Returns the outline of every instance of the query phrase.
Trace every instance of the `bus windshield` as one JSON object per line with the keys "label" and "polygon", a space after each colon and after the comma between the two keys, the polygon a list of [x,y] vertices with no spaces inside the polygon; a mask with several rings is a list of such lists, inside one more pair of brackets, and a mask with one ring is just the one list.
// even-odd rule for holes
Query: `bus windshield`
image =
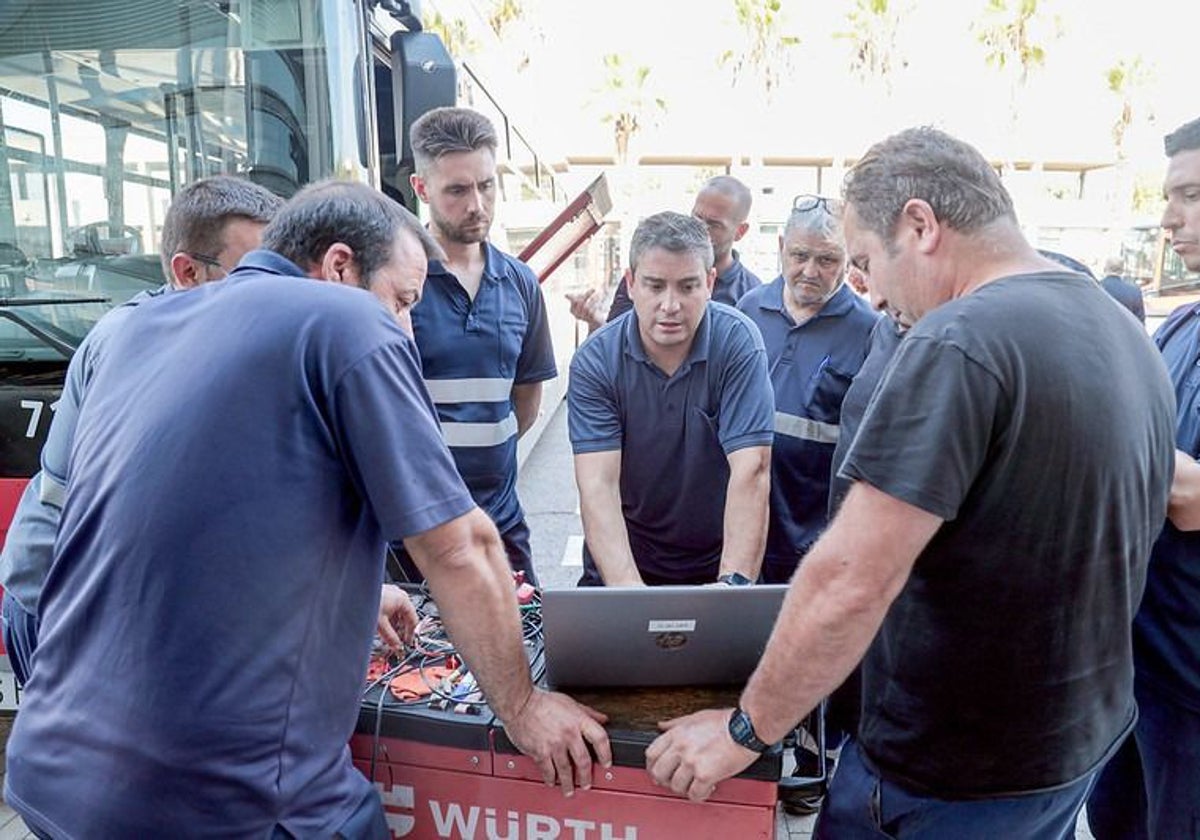
{"label": "bus windshield", "polygon": [[[17,358],[23,340],[31,359],[49,351],[48,334],[77,344],[100,312],[164,281],[158,253],[164,215],[174,192],[183,184],[216,173],[241,174],[286,197],[307,182],[334,172],[325,33],[331,13],[320,0],[91,0],[85,4],[49,0],[9,0],[0,11],[0,357]],[[19,323],[50,324],[40,337]]]}

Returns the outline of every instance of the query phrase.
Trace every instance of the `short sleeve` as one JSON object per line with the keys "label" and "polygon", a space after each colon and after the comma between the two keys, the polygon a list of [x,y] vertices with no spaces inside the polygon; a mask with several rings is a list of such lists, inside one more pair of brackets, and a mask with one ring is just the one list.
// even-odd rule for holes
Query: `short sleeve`
{"label": "short sleeve", "polygon": [[594,338],[577,351],[571,365],[571,372],[567,395],[569,436],[574,454],[622,449],[623,439],[622,425],[611,373],[605,370],[603,354],[599,352],[600,346]]}
{"label": "short sleeve", "polygon": [[720,403],[718,425],[720,442],[726,454],[751,446],[771,445],[774,435],[774,393],[770,381],[764,346],[757,328],[747,319],[741,328],[735,327],[723,352],[725,356],[721,378]]}
{"label": "short sleeve", "polygon": [[618,283],[607,315],[606,322],[610,322],[627,312],[633,309],[633,303],[628,291],[628,283],[623,275],[622,278]]}
{"label": "short sleeve", "polygon": [[528,267],[520,264],[522,294],[526,297],[528,313],[528,325],[517,361],[514,380],[515,384],[530,384],[551,379],[558,375],[544,297],[536,278]]}
{"label": "short sleeve", "polygon": [[956,344],[911,334],[899,347],[869,405],[839,475],[848,479],[865,481],[885,493],[946,520],[953,520],[983,465],[995,431],[997,412],[1005,398],[998,377],[967,356]]}
{"label": "short sleeve", "polygon": [[391,341],[355,363],[340,379],[334,391],[332,414],[336,438],[352,475],[377,516],[385,538],[394,542],[431,529],[469,512],[475,505],[456,469],[437,422],[434,407],[421,379],[419,361],[412,341]]}

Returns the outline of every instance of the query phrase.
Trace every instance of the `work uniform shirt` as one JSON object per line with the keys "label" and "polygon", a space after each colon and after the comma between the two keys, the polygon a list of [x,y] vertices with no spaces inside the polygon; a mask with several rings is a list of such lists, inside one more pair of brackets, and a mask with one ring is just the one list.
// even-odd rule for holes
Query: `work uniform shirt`
{"label": "work uniform shirt", "polygon": [[14,515],[0,555],[0,581],[7,595],[15,599],[26,612],[35,615],[42,588],[52,560],[54,544],[57,537],[66,483],[67,469],[81,402],[99,362],[103,359],[105,345],[135,306],[169,291],[173,288],[165,285],[158,289],[141,293],[105,314],[87,334],[70,360],[60,398],[57,402],[48,435],[40,456],[41,469],[26,486]]}
{"label": "work uniform shirt", "polygon": [[[1151,556],[1145,593],[1134,626],[1134,647],[1138,679],[1153,687],[1158,692],[1195,713],[1200,713],[1200,531],[1181,531],[1167,520]],[[1188,305],[1175,310],[1154,335],[1174,386],[1177,407],[1175,446],[1193,458],[1200,458],[1200,306]]]}
{"label": "work uniform shirt", "polygon": [[[763,285],[761,280],[743,265],[736,250],[732,252],[733,262],[726,270],[717,275],[711,295],[713,301],[735,307],[739,300],[748,292]],[[618,284],[608,315],[607,320],[611,321],[632,308],[632,300],[629,295],[627,284],[623,281]]]}
{"label": "work uniform shirt", "polygon": [[715,580],[723,541],[723,519],[729,471],[727,454],[746,447],[771,445],[774,407],[761,336],[750,320],[730,306],[708,302],[685,362],[669,377],[646,356],[634,311],[623,315],[591,336],[573,357],[568,395],[570,439],[575,454],[621,450],[620,500],[633,554],[639,570],[666,581]]}
{"label": "work uniform shirt", "polygon": [[924,315],[900,343],[851,445],[842,473],[944,520],[919,557],[864,658],[860,742],[867,760],[885,777],[915,792],[947,799],[991,798],[1058,788],[1082,778],[1110,756],[1135,722],[1130,625],[1144,586],[1147,558],[1165,515],[1173,467],[1174,402],[1165,368],[1143,329],[1090,278],[1074,273],[1040,272],[999,278]]}
{"label": "work uniform shirt", "polygon": [[557,373],[543,296],[535,276],[528,266],[484,242],[486,260],[480,285],[473,301],[454,275],[439,262],[431,260],[421,302],[412,311],[412,321],[426,385],[435,403],[442,429],[459,471],[477,504],[492,518],[502,533],[522,521],[523,515],[516,492],[518,425],[511,396],[513,385],[531,384],[554,378]]}
{"label": "work uniform shirt", "polygon": [[771,464],[771,496],[769,526],[763,569],[765,582],[782,583],[789,579],[799,560],[824,529],[834,447],[838,440],[842,401],[867,354],[870,333],[879,316],[844,283],[814,316],[797,325],[784,303],[785,281],[782,276],[744,296],[737,306],[758,326],[764,341],[775,399],[774,434]]}
{"label": "work uniform shirt", "polygon": [[272,252],[255,251],[227,279],[140,304],[110,340],[79,414],[59,540],[41,601],[40,647],[7,750],[6,802],[56,837],[171,837],[190,830],[228,837],[269,837],[278,825],[295,837],[331,837],[370,792],[370,783],[352,765],[347,745],[355,724],[380,598],[385,542],[427,531],[475,508],[442,441],[412,341],[370,292],[301,277],[298,268]]}

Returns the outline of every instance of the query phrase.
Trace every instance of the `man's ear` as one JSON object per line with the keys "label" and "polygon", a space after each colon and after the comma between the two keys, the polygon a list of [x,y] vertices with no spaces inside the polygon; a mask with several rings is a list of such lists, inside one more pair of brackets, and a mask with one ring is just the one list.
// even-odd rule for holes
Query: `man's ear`
{"label": "man's ear", "polygon": [[899,223],[914,236],[918,248],[922,253],[929,254],[937,249],[943,228],[930,204],[924,200],[914,198],[907,201],[902,209]]}
{"label": "man's ear", "polygon": [[624,271],[622,280],[625,284],[628,292],[631,292],[634,284],[634,275],[632,269],[626,268]]}
{"label": "man's ear", "polygon": [[744,221],[737,226],[734,233],[733,240],[735,242],[740,241],[748,231],[750,226],[748,221]]}
{"label": "man's ear", "polygon": [[715,286],[715,281],[717,276],[717,272],[715,266],[708,270],[706,281],[706,287],[711,295],[711,293]]}
{"label": "man's ear", "polygon": [[418,198],[425,203],[429,203],[428,194],[428,190],[425,180],[419,175],[414,173],[410,175],[410,184]]}
{"label": "man's ear", "polygon": [[358,268],[353,251],[349,246],[341,242],[335,242],[328,248],[311,275],[319,279],[357,287],[361,286]]}
{"label": "man's ear", "polygon": [[185,253],[177,252],[172,257],[170,261],[171,283],[178,289],[189,289],[200,285],[204,282],[201,276],[205,269],[202,265]]}

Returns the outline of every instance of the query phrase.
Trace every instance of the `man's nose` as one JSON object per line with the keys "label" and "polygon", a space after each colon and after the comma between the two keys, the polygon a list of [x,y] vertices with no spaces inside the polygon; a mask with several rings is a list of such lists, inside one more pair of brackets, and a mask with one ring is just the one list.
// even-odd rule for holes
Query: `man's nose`
{"label": "man's nose", "polygon": [[1162,227],[1168,230],[1174,230],[1182,226],[1182,222],[1174,201],[1168,200],[1163,212],[1161,223]]}

